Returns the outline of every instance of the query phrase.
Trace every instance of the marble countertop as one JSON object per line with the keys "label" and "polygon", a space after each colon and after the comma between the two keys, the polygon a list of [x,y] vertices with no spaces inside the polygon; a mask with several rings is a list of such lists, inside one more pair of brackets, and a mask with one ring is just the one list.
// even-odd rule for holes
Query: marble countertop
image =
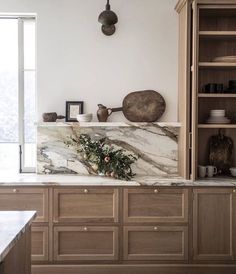
{"label": "marble countertop", "polygon": [[0,211],[0,263],[1,263],[9,252],[20,238],[25,231],[27,227],[31,224],[33,220],[36,216],[36,211]]}
{"label": "marble countertop", "polygon": [[0,173],[0,186],[65,186],[130,186],[177,186],[195,187],[208,186],[208,187],[213,186],[236,187],[236,178],[215,178],[202,180],[192,181],[177,177],[170,178],[162,177],[157,177],[147,176],[141,177],[137,176],[131,181],[125,181],[108,178],[100,176],[90,176],[68,175],[38,175],[34,174],[2,175]]}

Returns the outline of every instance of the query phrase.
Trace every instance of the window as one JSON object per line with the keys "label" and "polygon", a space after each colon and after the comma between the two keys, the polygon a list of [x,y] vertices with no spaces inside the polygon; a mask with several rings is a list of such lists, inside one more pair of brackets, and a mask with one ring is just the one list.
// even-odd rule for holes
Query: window
{"label": "window", "polygon": [[36,117],[36,88],[35,39],[35,18],[31,16],[23,17],[0,17],[0,35],[1,39],[0,48],[0,168],[1,172],[29,172],[35,171],[36,155],[36,129],[35,125]]}

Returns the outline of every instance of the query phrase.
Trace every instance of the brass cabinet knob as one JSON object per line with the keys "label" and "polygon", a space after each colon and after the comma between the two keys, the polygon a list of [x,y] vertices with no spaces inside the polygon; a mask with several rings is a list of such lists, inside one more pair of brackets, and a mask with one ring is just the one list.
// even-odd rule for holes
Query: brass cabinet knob
{"label": "brass cabinet knob", "polygon": [[86,227],[85,226],[83,230],[85,231],[88,231],[88,228]]}
{"label": "brass cabinet knob", "polygon": [[157,231],[158,229],[157,225],[156,227],[155,225],[154,230]]}
{"label": "brass cabinet knob", "polygon": [[158,193],[159,192],[157,188],[156,190],[155,188],[154,193]]}
{"label": "brass cabinet knob", "polygon": [[13,193],[17,193],[17,189],[13,189]]}
{"label": "brass cabinet knob", "polygon": [[234,188],[233,193],[236,193],[236,190]]}
{"label": "brass cabinet knob", "polygon": [[84,189],[84,193],[88,194],[86,193],[88,193],[88,189]]}

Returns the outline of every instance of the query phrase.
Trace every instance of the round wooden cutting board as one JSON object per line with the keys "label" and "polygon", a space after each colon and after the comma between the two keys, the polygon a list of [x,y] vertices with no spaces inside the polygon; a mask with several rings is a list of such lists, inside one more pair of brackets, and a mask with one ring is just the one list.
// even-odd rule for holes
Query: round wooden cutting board
{"label": "round wooden cutting board", "polygon": [[143,91],[139,91],[133,92],[129,94],[124,98],[123,103],[123,108],[122,108],[124,115],[129,121],[134,122],[156,122],[162,116],[165,111],[166,107],[166,104],[164,99],[158,92],[151,90],[145,90]]}

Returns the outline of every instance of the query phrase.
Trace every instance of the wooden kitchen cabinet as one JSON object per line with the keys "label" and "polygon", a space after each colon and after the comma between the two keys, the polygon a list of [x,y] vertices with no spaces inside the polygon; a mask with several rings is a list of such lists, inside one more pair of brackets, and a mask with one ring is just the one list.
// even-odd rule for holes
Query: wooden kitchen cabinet
{"label": "wooden kitchen cabinet", "polygon": [[160,260],[165,261],[186,260],[188,257],[188,228],[183,226],[160,226],[128,226],[124,227],[124,259],[127,260],[160,261]]}
{"label": "wooden kitchen cabinet", "polygon": [[0,211],[6,211],[33,210],[37,211],[37,219],[33,222],[48,222],[49,218],[48,211],[48,188],[38,188],[34,187],[30,188],[20,187],[6,187],[0,189]]}
{"label": "wooden kitchen cabinet", "polygon": [[193,192],[194,197],[193,208],[193,236],[194,256],[194,260],[218,261],[223,260],[231,261],[236,259],[236,190],[231,188],[221,189],[212,189],[194,189]]}
{"label": "wooden kitchen cabinet", "polygon": [[31,258],[33,262],[37,262],[39,261],[43,262],[44,261],[48,261],[49,249],[49,230],[47,226],[33,226],[31,230],[31,237],[32,235],[31,244],[31,254],[32,252]]}
{"label": "wooden kitchen cabinet", "polygon": [[118,260],[118,227],[84,226],[55,226],[54,229],[54,257],[55,261],[95,261]]}
{"label": "wooden kitchen cabinet", "polygon": [[[233,141],[234,145],[236,144],[236,126],[235,115],[236,95],[234,90],[230,89],[230,81],[236,79],[236,64],[235,60],[230,60],[223,57],[230,56],[236,56],[236,0],[179,0],[176,9],[179,14],[179,122],[181,122],[181,126],[179,138],[179,167],[180,175],[187,179],[195,180],[199,178],[198,170],[198,166],[216,165],[218,169],[218,175],[230,176],[229,170],[224,170],[218,163],[221,160],[211,159],[209,155],[209,139],[222,133]],[[211,115],[211,110],[225,110],[225,116],[230,119],[225,122],[224,119],[208,119]],[[231,166],[236,166],[236,160],[235,156]]]}
{"label": "wooden kitchen cabinet", "polygon": [[134,188],[130,189],[124,189],[124,223],[147,223],[170,222],[188,222],[188,189],[155,188]]}
{"label": "wooden kitchen cabinet", "polygon": [[54,190],[54,221],[57,222],[108,222],[118,222],[118,189],[109,188],[105,189],[97,188],[59,188]]}

